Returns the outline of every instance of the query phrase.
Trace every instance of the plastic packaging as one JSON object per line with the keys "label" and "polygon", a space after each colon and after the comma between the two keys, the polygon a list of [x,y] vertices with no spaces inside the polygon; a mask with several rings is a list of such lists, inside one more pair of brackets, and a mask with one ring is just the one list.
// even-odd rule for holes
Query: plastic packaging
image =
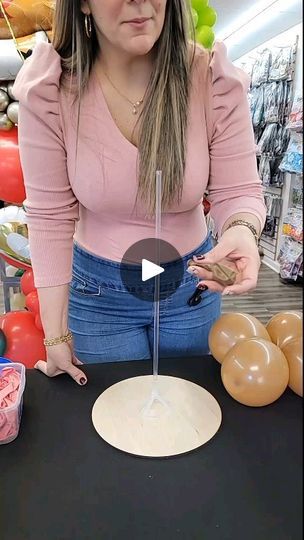
{"label": "plastic packaging", "polygon": [[280,251],[278,261],[280,264],[280,276],[284,279],[289,279],[295,281],[297,280],[303,264],[303,260],[302,245],[298,242],[289,237],[284,237],[284,239]]}
{"label": "plastic packaging", "polygon": [[299,208],[289,208],[287,214],[284,218],[282,230],[283,235],[289,236],[295,240],[299,242],[303,242],[303,219],[302,210]]}
{"label": "plastic packaging", "polygon": [[303,103],[302,88],[301,91],[298,91],[295,96],[293,102],[291,111],[289,116],[287,128],[298,130],[303,130]]}
{"label": "plastic packaging", "polygon": [[23,405],[23,395],[26,379],[26,370],[24,365],[20,363],[15,363],[13,362],[8,364],[0,364],[0,376],[7,370],[13,368],[20,373],[20,383],[18,391],[18,395],[15,403],[11,407],[0,408],[0,445],[10,443],[18,436],[21,420]]}
{"label": "plastic packaging", "polygon": [[279,123],[279,111],[280,103],[283,98],[283,91],[282,84],[278,84],[275,82],[267,84],[264,88],[264,115],[265,123]]}
{"label": "plastic packaging", "polygon": [[301,176],[296,176],[293,182],[292,189],[292,206],[297,207],[302,209],[303,207],[303,177]]}
{"label": "plastic packaging", "polygon": [[267,124],[258,142],[258,150],[260,154],[268,153],[273,155],[275,152],[277,135],[278,133],[278,126],[275,122],[271,124]]}
{"label": "plastic packaging", "polygon": [[251,115],[254,128],[261,126],[264,122],[264,86],[253,88],[250,94],[249,99]]}
{"label": "plastic packaging", "polygon": [[252,86],[257,86],[268,81],[269,72],[271,59],[271,53],[269,49],[264,49],[266,50],[262,51],[253,67]]}
{"label": "plastic packaging", "polygon": [[272,48],[271,61],[270,60],[269,76],[268,74],[269,81],[279,81],[286,80],[291,77],[292,69],[293,46],[286,46],[284,47],[276,47]]}
{"label": "plastic packaging", "polygon": [[302,138],[302,134],[295,132],[291,132],[290,141],[285,155],[280,166],[280,169],[285,172],[289,172],[299,174],[303,173],[303,159]]}

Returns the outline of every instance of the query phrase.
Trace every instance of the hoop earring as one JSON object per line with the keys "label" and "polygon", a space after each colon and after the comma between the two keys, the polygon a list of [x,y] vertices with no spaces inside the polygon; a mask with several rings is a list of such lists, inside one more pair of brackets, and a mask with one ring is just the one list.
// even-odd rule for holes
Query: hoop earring
{"label": "hoop earring", "polygon": [[85,15],[85,31],[88,38],[89,39],[91,38],[92,32],[92,25],[91,16],[89,15]]}

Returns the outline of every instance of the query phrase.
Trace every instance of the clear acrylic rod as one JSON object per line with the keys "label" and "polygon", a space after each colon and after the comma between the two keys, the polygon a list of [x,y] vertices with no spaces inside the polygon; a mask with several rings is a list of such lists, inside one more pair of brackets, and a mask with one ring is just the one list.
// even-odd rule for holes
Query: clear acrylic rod
{"label": "clear acrylic rod", "polygon": [[[157,380],[158,375],[159,353],[159,307],[160,285],[160,274],[155,277],[154,304],[154,323],[153,346],[153,375],[154,381]],[[158,266],[160,263],[160,246],[159,239],[160,241],[161,221],[161,213],[162,191],[162,171],[156,171],[156,194],[155,217],[155,228],[156,250],[156,260],[155,262]]]}

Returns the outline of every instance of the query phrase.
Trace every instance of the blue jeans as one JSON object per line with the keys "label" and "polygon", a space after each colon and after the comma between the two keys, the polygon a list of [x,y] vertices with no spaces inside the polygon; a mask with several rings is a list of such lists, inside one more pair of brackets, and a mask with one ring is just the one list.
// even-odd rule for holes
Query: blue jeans
{"label": "blue jeans", "polygon": [[[121,263],[97,257],[74,243],[72,280],[70,285],[69,304],[69,327],[73,334],[75,355],[84,363],[94,363],[148,359],[152,359],[153,349],[153,302],[141,300],[129,293],[121,280],[120,271]],[[160,358],[173,357],[199,356],[209,353],[208,336],[211,326],[220,315],[222,295],[208,291],[203,292],[201,303],[191,308],[187,302],[197,286],[198,279],[186,272],[187,260],[195,255],[206,253],[213,247],[210,236],[192,252],[183,257],[184,273],[181,283],[175,292],[166,298],[161,298],[167,287],[170,291],[173,285],[170,281],[162,283],[160,302],[160,341],[159,354]],[[137,268],[137,274],[135,278],[134,265],[126,265],[130,274],[130,280],[134,278],[134,286],[142,288],[141,269]],[[161,276],[174,276],[174,261],[164,266],[171,266],[172,272],[164,272]],[[151,295],[153,299],[154,278],[145,282],[145,287],[151,287]]]}

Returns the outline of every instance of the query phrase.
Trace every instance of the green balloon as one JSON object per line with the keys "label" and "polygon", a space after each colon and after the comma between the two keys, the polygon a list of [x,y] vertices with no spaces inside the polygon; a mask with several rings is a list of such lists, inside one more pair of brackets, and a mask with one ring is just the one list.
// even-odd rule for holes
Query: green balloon
{"label": "green balloon", "polygon": [[25,270],[21,269],[18,269],[15,274],[15,277],[20,277],[24,274]]}
{"label": "green balloon", "polygon": [[197,27],[198,19],[198,15],[196,11],[192,8],[191,9],[193,24],[195,28]]}
{"label": "green balloon", "polygon": [[199,14],[202,10],[208,6],[209,0],[191,0],[191,5],[194,10]]}
{"label": "green balloon", "polygon": [[206,26],[213,27],[215,24],[217,20],[217,14],[215,10],[211,7],[207,6],[204,10],[199,13],[198,27],[199,26]]}
{"label": "green balloon", "polygon": [[0,328],[0,357],[2,357],[4,355],[6,348],[7,343],[6,340],[5,336],[2,330]]}
{"label": "green balloon", "polygon": [[196,38],[198,42],[206,48],[209,49],[211,48],[214,42],[215,36],[213,30],[208,26],[201,26],[203,27],[199,28],[196,34]]}

